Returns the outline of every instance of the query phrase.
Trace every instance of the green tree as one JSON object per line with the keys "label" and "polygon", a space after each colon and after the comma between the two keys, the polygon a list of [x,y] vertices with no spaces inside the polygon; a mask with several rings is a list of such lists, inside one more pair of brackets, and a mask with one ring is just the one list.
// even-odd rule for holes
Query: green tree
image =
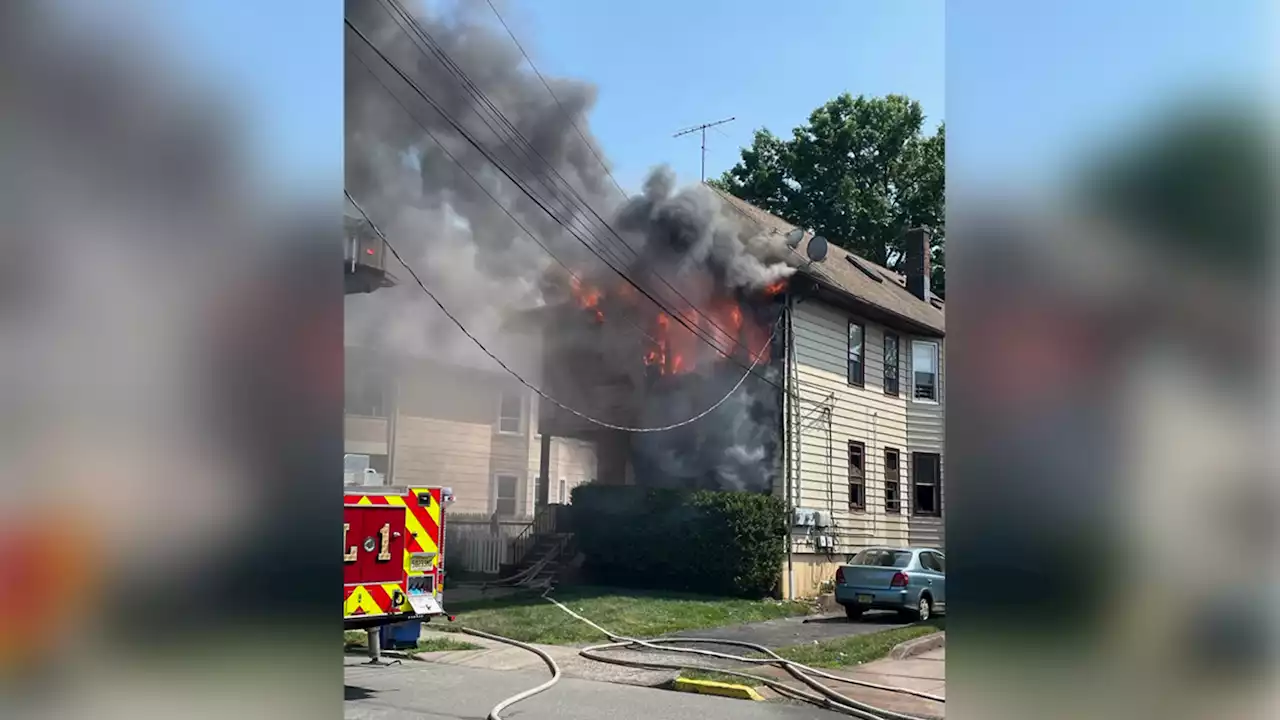
{"label": "green tree", "polygon": [[814,230],[839,246],[897,271],[903,268],[904,229],[922,225],[934,230],[932,289],[940,296],[945,294],[944,240],[945,126],[941,124],[933,135],[924,131],[925,116],[919,103],[903,96],[867,97],[844,93],[813,111],[806,124],[794,129],[790,140],[781,139],[766,129],[756,131],[752,145],[741,150],[741,161],[711,184],[799,226]]}

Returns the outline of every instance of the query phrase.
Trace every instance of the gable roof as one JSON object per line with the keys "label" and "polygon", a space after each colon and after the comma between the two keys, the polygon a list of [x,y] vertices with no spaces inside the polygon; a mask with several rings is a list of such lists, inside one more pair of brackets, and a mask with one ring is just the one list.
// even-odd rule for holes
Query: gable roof
{"label": "gable roof", "polygon": [[[940,334],[945,334],[945,313],[943,300],[930,293],[931,302],[922,301],[906,290],[905,277],[884,267],[829,243],[828,257],[822,262],[802,267],[800,272],[816,281],[818,285],[855,302],[879,310],[889,316]],[[730,194],[708,185],[710,189],[729,207],[770,234],[784,235],[797,227],[780,218]],[[807,234],[797,251],[803,255],[812,237]]]}

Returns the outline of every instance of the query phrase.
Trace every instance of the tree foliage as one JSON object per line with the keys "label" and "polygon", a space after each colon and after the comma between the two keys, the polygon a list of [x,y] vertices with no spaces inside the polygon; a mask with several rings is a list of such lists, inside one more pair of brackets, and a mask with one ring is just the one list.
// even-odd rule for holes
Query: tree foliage
{"label": "tree foliage", "polygon": [[1174,103],[1163,115],[1165,121],[1134,136],[1084,165],[1077,178],[1076,195],[1085,205],[1142,230],[1142,240],[1158,244],[1157,251],[1175,254],[1214,270],[1262,281],[1267,269],[1269,216],[1273,186],[1270,173],[1276,147],[1270,138],[1265,109],[1222,98],[1214,102],[1201,98]]}
{"label": "tree foliage", "polygon": [[844,93],[813,111],[806,124],[794,129],[790,139],[781,139],[766,129],[756,131],[752,145],[741,150],[741,160],[712,184],[795,225],[810,229],[849,251],[896,270],[902,270],[905,228],[925,225],[933,230],[934,292],[944,295],[944,264],[945,126],[941,124],[933,135],[924,132],[925,117],[920,104],[903,96],[867,97]]}

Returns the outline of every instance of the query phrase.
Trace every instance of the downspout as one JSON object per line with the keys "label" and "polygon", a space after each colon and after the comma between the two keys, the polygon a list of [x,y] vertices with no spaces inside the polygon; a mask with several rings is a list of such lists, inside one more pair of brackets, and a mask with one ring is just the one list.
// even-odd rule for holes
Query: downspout
{"label": "downspout", "polygon": [[[786,306],[784,310],[784,356],[783,360],[784,380],[784,404],[786,409],[784,454],[786,465],[784,476],[784,501],[789,514],[793,509],[792,504],[793,494],[792,459],[793,447],[792,428],[795,409],[793,400],[795,391],[792,384],[792,368],[794,364],[794,349],[792,319],[793,301],[793,294],[789,291],[786,296]],[[794,529],[793,520],[789,517],[786,537],[787,543],[787,599],[795,600],[794,568],[793,563]]]}

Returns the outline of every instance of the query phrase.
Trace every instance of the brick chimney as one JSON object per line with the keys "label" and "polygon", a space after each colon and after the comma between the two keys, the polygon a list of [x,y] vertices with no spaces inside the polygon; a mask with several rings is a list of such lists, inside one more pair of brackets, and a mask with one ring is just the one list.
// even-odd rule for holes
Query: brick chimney
{"label": "brick chimney", "polygon": [[929,297],[931,270],[931,254],[930,249],[931,239],[929,231],[923,228],[912,228],[906,232],[905,247],[905,257],[906,265],[905,269],[906,287],[911,294],[928,303]]}

